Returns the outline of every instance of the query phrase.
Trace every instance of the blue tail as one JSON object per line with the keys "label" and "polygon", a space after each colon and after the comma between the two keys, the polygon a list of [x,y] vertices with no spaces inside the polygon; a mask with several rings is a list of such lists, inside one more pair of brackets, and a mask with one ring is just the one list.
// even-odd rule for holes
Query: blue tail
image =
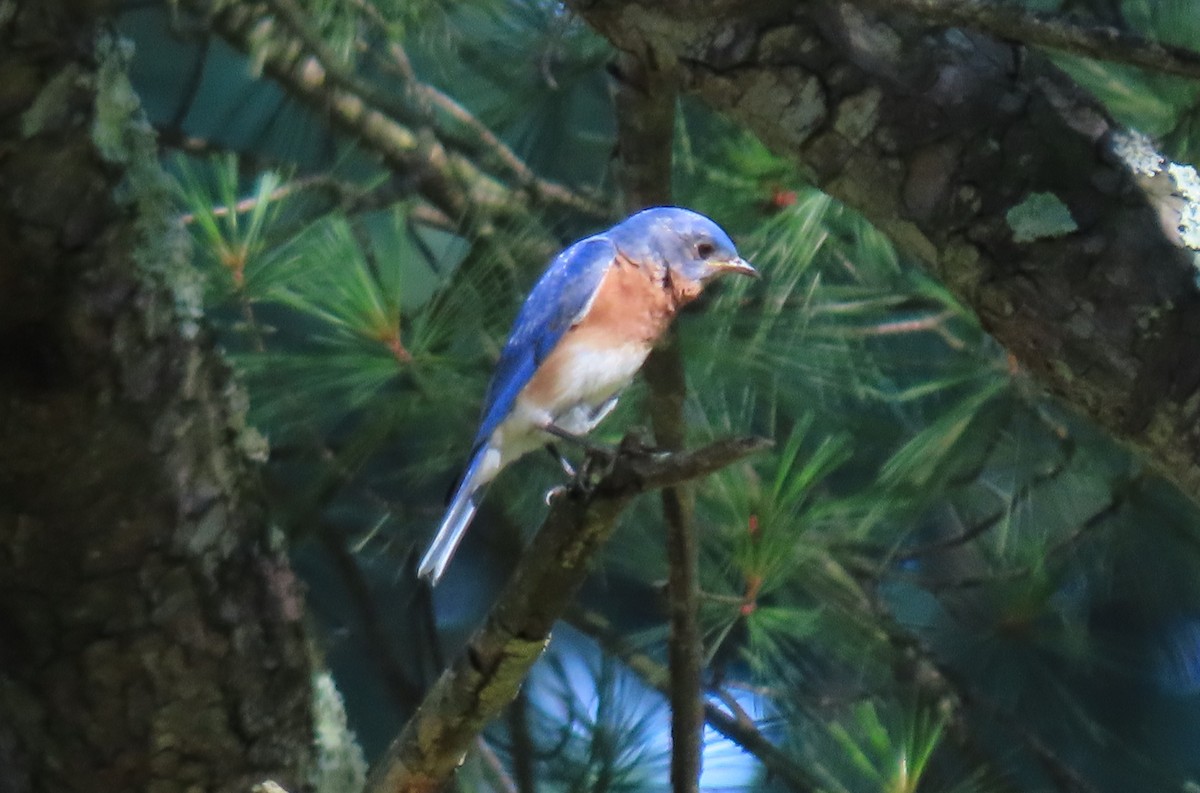
{"label": "blue tail", "polygon": [[458,546],[475,513],[487,484],[478,482],[480,466],[487,450],[485,446],[476,453],[454,494],[434,538],[420,561],[418,572],[419,577],[427,579],[432,587],[438,583]]}

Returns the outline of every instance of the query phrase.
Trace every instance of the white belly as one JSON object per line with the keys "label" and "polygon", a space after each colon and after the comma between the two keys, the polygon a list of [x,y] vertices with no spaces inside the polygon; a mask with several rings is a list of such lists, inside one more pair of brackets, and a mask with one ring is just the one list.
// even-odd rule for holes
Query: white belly
{"label": "white belly", "polygon": [[604,403],[626,386],[637,373],[649,352],[649,347],[642,344],[627,344],[619,347],[598,349],[584,342],[571,345],[555,375],[555,387],[551,399],[539,406],[546,410],[556,419],[568,412],[583,406],[594,408]]}
{"label": "white belly", "polygon": [[517,397],[512,412],[494,432],[490,446],[498,451],[497,469],[549,441],[551,437],[540,429],[550,422],[572,434],[586,434],[606,415],[615,397],[633,378],[649,353],[649,345],[635,344],[599,349],[580,340],[560,352],[553,370],[545,373],[548,377],[536,391],[527,388]]}

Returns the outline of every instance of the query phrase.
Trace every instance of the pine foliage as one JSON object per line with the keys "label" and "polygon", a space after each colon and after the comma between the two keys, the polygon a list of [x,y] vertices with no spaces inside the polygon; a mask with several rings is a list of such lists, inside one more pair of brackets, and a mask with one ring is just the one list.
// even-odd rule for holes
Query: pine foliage
{"label": "pine foliage", "polygon": [[[825,791],[857,791],[1181,790],[1200,781],[1200,523],[1194,510],[1113,442],[1040,391],[949,293],[897,253],[881,233],[815,188],[745,131],[683,98],[675,142],[676,199],[722,221],[766,278],[725,286],[677,323],[687,362],[689,442],[749,432],[775,439],[773,451],[714,476],[698,489],[696,520],[702,541],[701,616],[710,702],[754,727]],[[480,400],[512,317],[544,261],[519,252],[554,248],[607,222],[537,195],[515,175],[504,148],[536,174],[608,212],[616,205],[607,44],[557,3],[528,0],[303,2],[295,4],[341,66],[392,99],[415,131],[464,154],[532,208],[524,220],[445,216],[415,197],[410,174],[389,173],[376,154],[253,68],[254,61],[211,39],[198,46],[169,5],[137,4],[122,19],[139,48],[133,76],[167,141],[189,141],[175,168],[181,218],[192,230],[219,339],[250,389],[253,419],[273,445],[269,472],[279,523],[289,531],[355,732],[377,754],[482,613],[545,510],[544,495],[563,476],[552,460],[532,456],[502,477],[432,602],[418,588],[411,571],[472,440]],[[508,718],[489,727],[459,777],[462,790],[567,791],[666,790],[666,702],[630,663],[630,652],[662,663],[666,631],[660,585],[667,572],[658,502],[645,498],[628,511],[579,607],[612,623],[617,637],[561,631]],[[1197,160],[1196,83],[1062,54],[1060,63],[1125,123],[1160,139],[1174,158]],[[1200,39],[1200,9],[1185,0],[1028,4],[1043,12],[1080,14],[1186,47]],[[789,785],[710,731],[705,789],[782,790]],[[629,427],[646,424],[644,386],[635,383],[595,440],[614,444]],[[413,76],[463,111],[422,93]]]}

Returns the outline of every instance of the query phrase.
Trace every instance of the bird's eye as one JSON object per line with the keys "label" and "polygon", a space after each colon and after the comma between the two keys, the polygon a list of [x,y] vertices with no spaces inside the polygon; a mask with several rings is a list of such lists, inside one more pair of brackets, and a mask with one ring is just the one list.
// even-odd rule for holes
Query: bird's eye
{"label": "bird's eye", "polygon": [[708,242],[701,242],[696,245],[696,253],[699,258],[706,259],[710,257],[715,251],[715,246]]}

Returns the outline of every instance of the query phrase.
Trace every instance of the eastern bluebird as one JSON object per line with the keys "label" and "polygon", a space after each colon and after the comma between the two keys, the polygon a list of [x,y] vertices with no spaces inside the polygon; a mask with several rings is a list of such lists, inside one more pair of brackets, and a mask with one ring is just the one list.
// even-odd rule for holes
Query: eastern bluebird
{"label": "eastern bluebird", "polygon": [[557,255],[532,289],[515,321],[485,398],[482,422],[473,445],[470,460],[433,540],[420,563],[419,575],[436,585],[469,524],[485,489],[502,468],[528,452],[553,441],[553,435],[584,436],[608,414],[678,310],[699,295],[707,282],[726,272],[757,276],[757,271],[739,256],[729,236],[709,218],[683,208],[661,207],[640,211],[608,230],[576,242]]}

